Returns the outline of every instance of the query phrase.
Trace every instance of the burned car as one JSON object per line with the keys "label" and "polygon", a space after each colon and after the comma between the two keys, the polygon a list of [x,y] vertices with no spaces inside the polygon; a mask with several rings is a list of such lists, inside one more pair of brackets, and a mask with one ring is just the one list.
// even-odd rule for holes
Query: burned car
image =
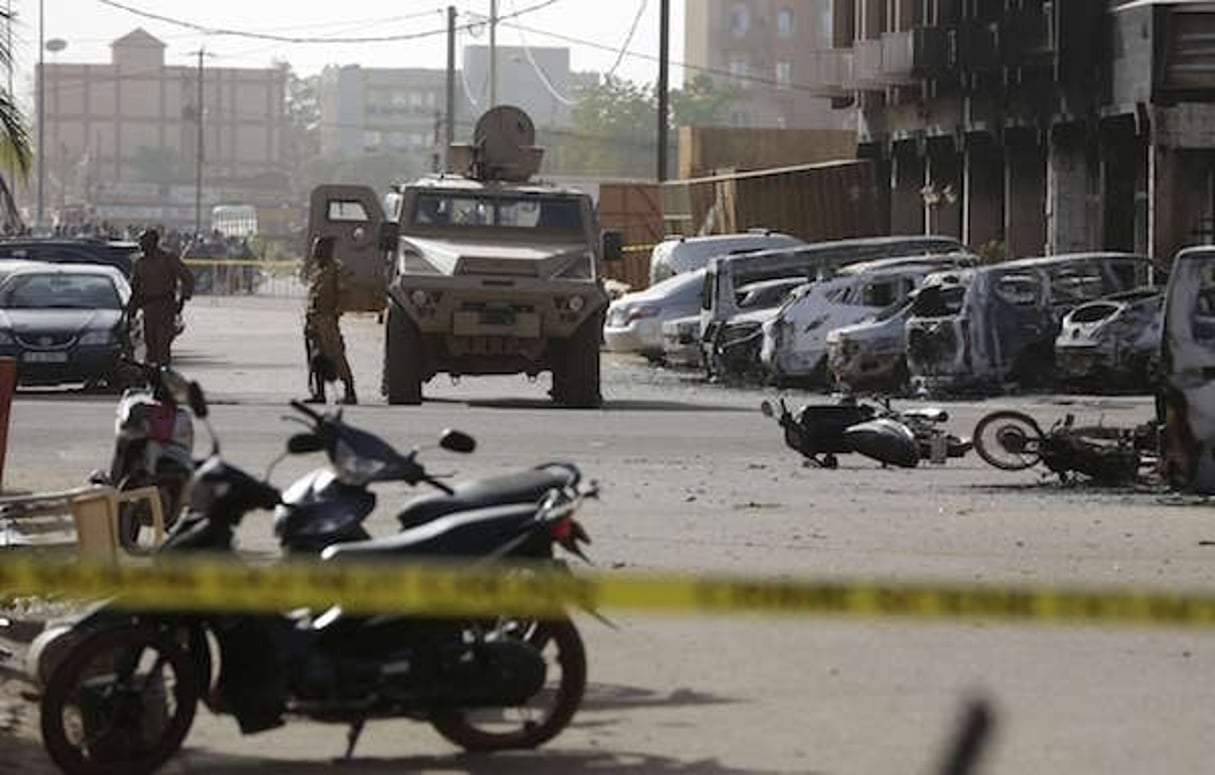
{"label": "burned car", "polygon": [[759,353],[763,323],[774,315],[793,291],[807,283],[806,277],[782,277],[747,284],[736,290],[737,314],[713,327],[710,339],[701,342],[701,360],[710,377],[731,376],[758,378],[762,376],[759,366]]}
{"label": "burned car", "polygon": [[700,338],[700,316],[699,314],[664,322],[662,327],[663,335],[663,360],[666,365],[681,367],[695,368],[703,365]]}
{"label": "burned car", "polygon": [[1060,379],[1067,383],[1087,387],[1148,388],[1153,385],[1158,374],[1163,314],[1164,292],[1159,288],[1144,288],[1113,295],[1097,301],[1082,304],[1065,315],[1055,345],[1056,366]]}
{"label": "burned car", "polygon": [[1215,494],[1215,380],[1211,379],[1215,371],[1215,246],[1184,249],[1175,258],[1165,295],[1162,346],[1163,393],[1158,402],[1158,419],[1164,422],[1161,471],[1172,485],[1204,494]]}
{"label": "burned car", "polygon": [[913,315],[906,323],[908,368],[914,385],[928,392],[999,389],[1006,381],[1030,385],[1047,384],[1054,379],[1055,343],[1064,315],[1081,304],[1145,285],[1153,268],[1145,257],[1122,253],[1085,253],[1016,260],[969,270],[957,279],[966,288],[961,306],[957,310],[940,309],[938,314]]}
{"label": "burned car", "polygon": [[950,255],[888,259],[851,265],[841,270],[836,278],[806,286],[796,291],[775,316],[764,323],[760,359],[768,375],[777,383],[797,382],[824,383],[827,377],[827,336],[833,330],[865,319],[903,300],[932,273],[973,263],[974,257],[963,252]]}
{"label": "burned car", "polygon": [[852,391],[897,391],[906,387],[908,381],[905,324],[913,316],[959,309],[966,289],[959,282],[959,273],[952,271],[929,274],[921,287],[911,292],[907,299],[890,306],[865,321],[835,329],[827,335],[827,364],[831,375],[838,384]]}

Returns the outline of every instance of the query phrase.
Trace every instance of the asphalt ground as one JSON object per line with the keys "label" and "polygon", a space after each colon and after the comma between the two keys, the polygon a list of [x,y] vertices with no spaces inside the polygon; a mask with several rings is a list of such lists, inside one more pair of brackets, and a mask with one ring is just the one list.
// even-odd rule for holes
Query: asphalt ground
{"label": "asphalt ground", "polygon": [[[387,407],[378,396],[381,327],[368,315],[342,321],[363,405],[348,409],[349,418],[402,446],[433,444],[442,428],[456,427],[476,435],[480,448],[467,458],[428,448],[421,455],[432,470],[458,478],[506,472],[553,459],[573,460],[602,484],[602,500],[586,506],[581,518],[595,541],[589,552],[601,570],[616,568],[1042,584],[1130,584],[1210,590],[1215,583],[1212,511],[1206,501],[1169,495],[1151,486],[1110,490],[1060,485],[1038,468],[1012,474],[991,468],[975,456],[911,470],[884,469],[858,456],[845,456],[835,472],[805,467],[756,408],[765,391],[707,385],[695,375],[651,368],[638,358],[604,356],[605,408],[592,411],[558,410],[547,401],[547,378],[435,379],[422,407]],[[1215,632],[1019,625],[696,617],[615,616],[616,629],[580,616],[590,663],[590,692],[572,727],[541,751],[477,758],[459,754],[423,724],[390,721],[370,723],[356,754],[357,771],[408,772],[808,773],[933,772],[965,700],[979,695],[991,700],[996,728],[984,773],[1208,772],[1215,702],[1205,682],[1215,676]],[[226,458],[253,471],[264,471],[293,428],[282,421],[288,399],[305,395],[300,301],[277,297],[200,298],[187,308],[187,331],[178,343],[179,367],[207,389]],[[108,461],[115,397],[65,391],[22,391],[14,403],[4,484],[9,491],[57,489],[76,484]],[[171,772],[326,771],[343,749],[345,728],[303,723],[242,739],[233,721],[202,712]],[[967,434],[981,415],[997,408],[1023,408],[1047,424],[1070,411],[1081,421],[1131,426],[1152,416],[1149,398],[1035,395],[948,404],[951,430]],[[0,764],[33,773],[45,767],[27,707],[11,702],[0,718]],[[394,531],[393,512],[410,495],[404,487],[384,486],[369,529],[379,536]],[[268,515],[250,515],[240,533],[242,549],[273,553]],[[289,458],[272,475],[283,486],[322,460]],[[792,404],[823,398],[790,393]]]}

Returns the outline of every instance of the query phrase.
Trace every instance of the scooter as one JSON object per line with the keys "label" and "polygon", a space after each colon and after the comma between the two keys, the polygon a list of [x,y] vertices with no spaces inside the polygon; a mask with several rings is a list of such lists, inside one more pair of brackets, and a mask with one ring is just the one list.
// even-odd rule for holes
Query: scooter
{"label": "scooter", "polygon": [[[194,426],[190,411],[173,397],[188,390],[188,381],[179,373],[169,368],[130,363],[127,367],[139,373],[141,383],[122,392],[116,409],[115,444],[108,472],[94,472],[89,479],[95,483],[109,484],[123,491],[154,485],[159,490],[166,529],[174,524],[181,509],[183,492],[195,467],[194,452]],[[150,514],[145,503],[123,505],[118,514],[119,542],[128,550],[138,550],[140,530],[150,523]]]}
{"label": "scooter", "polygon": [[[293,401],[290,405],[303,417],[297,418],[310,430],[289,440],[287,454],[302,454],[314,451],[324,451],[331,465],[310,471],[287,488],[275,510],[274,531],[284,552],[293,555],[317,555],[328,547],[370,538],[362,524],[375,508],[377,496],[367,488],[371,481],[389,481],[374,473],[403,456],[379,437],[345,423],[341,411],[322,413],[301,402]],[[580,487],[581,473],[575,464],[553,462],[513,474],[470,480],[453,488],[434,478],[425,480],[439,493],[413,498],[395,517],[404,531],[423,525],[442,517],[493,506],[537,504],[549,491]],[[464,433],[448,430],[441,435],[439,446],[448,451],[466,454],[475,451],[476,441]],[[415,461],[420,450],[415,449],[402,458]]]}
{"label": "scooter", "polygon": [[[190,729],[199,699],[216,712],[234,715],[245,734],[278,727],[288,714],[349,725],[348,758],[367,719],[401,717],[427,721],[449,741],[474,752],[535,747],[553,738],[568,724],[580,704],[586,685],[586,656],[580,635],[568,618],[469,620],[405,616],[349,617],[337,609],[288,615],[142,612],[104,606],[75,625],[83,636],[71,643],[49,677],[40,703],[43,742],[58,767],[71,773],[152,772],[176,752]],[[569,548],[585,533],[573,519],[578,507],[594,490],[570,488],[550,493],[542,505],[499,506],[464,512],[382,539],[330,546],[322,555],[325,560],[368,559],[465,558],[479,564],[552,558],[555,544]],[[249,511],[274,508],[282,501],[278,489],[223,461],[213,432],[213,454],[194,472],[189,509],[157,553],[165,559],[177,553],[232,553],[234,532]],[[350,429],[332,444],[347,473],[368,484],[378,481],[435,482],[414,454],[399,455],[382,443],[375,457],[360,458],[343,448],[353,443],[368,449],[370,434]],[[307,432],[289,441],[289,452],[319,451],[324,439]],[[189,383],[189,404],[206,425],[207,407],[200,387]]]}
{"label": "scooter", "polygon": [[838,468],[838,455],[856,452],[886,465],[913,468],[924,458],[942,464],[946,459],[964,456],[972,447],[970,440],[949,433],[939,427],[948,421],[948,412],[935,408],[914,409],[901,412],[892,409],[888,400],[878,404],[858,401],[854,396],[843,396],[833,404],[805,405],[795,417],[783,399],[779,399],[779,415],[771,402],[764,400],[760,408],[764,416],[775,419],[783,430],[786,444],[806,457],[809,464],[828,469]]}

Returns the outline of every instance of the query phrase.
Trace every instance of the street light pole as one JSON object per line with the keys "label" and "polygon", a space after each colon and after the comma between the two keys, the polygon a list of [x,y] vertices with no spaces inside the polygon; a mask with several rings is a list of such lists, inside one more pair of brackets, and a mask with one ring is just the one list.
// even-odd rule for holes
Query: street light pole
{"label": "street light pole", "polygon": [[45,61],[44,18],[44,0],[39,0],[39,70],[37,99],[38,107],[37,152],[37,188],[36,227],[41,228],[44,222],[45,154],[44,150],[45,108],[45,84],[46,80]]}
{"label": "street light pole", "polygon": [[195,208],[195,241],[201,233],[203,170],[205,143],[204,138],[203,104],[204,96],[203,63],[206,50],[201,47],[197,52],[198,61],[197,67],[196,102],[196,132],[197,136],[196,151]]}
{"label": "street light pole", "polygon": [[497,0],[490,0],[489,39],[489,109],[497,105],[497,65],[496,42],[496,28],[498,19],[497,12]]}

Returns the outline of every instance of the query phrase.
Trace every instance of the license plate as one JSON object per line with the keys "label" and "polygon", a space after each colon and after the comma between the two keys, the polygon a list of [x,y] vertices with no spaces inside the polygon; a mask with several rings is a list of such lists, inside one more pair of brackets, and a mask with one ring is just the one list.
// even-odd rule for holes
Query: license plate
{"label": "license plate", "polygon": [[63,351],[28,351],[23,353],[22,360],[26,362],[35,363],[65,363],[68,359],[68,353]]}

